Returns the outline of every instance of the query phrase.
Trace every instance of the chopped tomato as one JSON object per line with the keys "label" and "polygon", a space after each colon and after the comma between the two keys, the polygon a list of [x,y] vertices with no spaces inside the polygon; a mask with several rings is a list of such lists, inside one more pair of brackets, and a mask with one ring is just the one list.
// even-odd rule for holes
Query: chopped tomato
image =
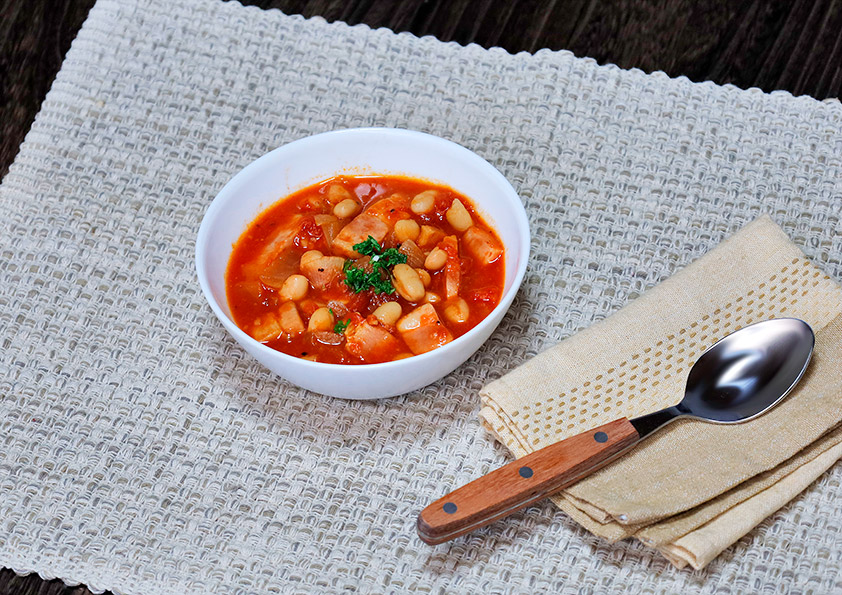
{"label": "chopped tomato", "polygon": [[295,246],[303,250],[307,250],[322,249],[327,247],[324,233],[321,226],[317,224],[313,218],[307,218],[301,225],[297,233],[294,238],[293,242]]}

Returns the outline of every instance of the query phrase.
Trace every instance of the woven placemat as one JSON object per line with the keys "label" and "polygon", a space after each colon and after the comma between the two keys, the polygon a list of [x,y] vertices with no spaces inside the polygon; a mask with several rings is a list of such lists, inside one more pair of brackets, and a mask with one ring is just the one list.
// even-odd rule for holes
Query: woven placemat
{"label": "woven placemat", "polygon": [[[515,55],[297,17],[211,0],[100,0],[80,32],[0,193],[0,565],[123,593],[386,592],[761,592],[839,590],[842,561],[840,474],[835,469],[699,573],[680,571],[634,542],[609,545],[589,535],[546,502],[454,543],[430,549],[415,538],[414,516],[428,501],[506,461],[505,451],[480,428],[478,389],[535,354],[622,306],[766,211],[827,274],[842,280],[842,109],[839,105],[602,67],[564,52]],[[214,195],[239,168],[274,147],[309,134],[338,128],[375,125],[413,128],[455,140],[487,158],[509,178],[527,206],[533,233],[533,256],[521,293],[497,333],[468,363],[440,382],[412,395],[380,402],[348,402],[306,393],[267,373],[228,337],[202,298],[193,268],[193,246],[200,219]]]}

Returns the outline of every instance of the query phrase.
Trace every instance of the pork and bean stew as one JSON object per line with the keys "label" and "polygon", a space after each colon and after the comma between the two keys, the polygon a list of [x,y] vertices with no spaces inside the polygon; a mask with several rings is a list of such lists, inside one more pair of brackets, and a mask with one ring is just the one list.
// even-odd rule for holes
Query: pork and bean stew
{"label": "pork and bean stew", "polygon": [[500,301],[504,283],[504,246],[495,232],[482,220],[469,199],[450,189],[407,177],[337,177],[296,192],[263,212],[246,230],[235,244],[226,274],[227,298],[235,323],[256,340],[289,355],[332,364],[366,364],[387,362],[431,351],[454,340],[477,325]]}

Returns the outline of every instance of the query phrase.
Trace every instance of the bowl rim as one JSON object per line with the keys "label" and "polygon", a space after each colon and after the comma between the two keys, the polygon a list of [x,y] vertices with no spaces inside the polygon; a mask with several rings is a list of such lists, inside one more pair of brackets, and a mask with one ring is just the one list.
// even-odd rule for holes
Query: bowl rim
{"label": "bowl rim", "polygon": [[[376,370],[394,370],[403,366],[419,364],[431,359],[443,357],[483,332],[495,318],[504,316],[521,285],[527,268],[531,249],[531,234],[527,215],[521,199],[507,178],[483,157],[456,142],[434,135],[414,130],[388,127],[363,127],[338,129],[307,136],[286,143],[260,156],[236,172],[217,193],[205,212],[196,237],[195,250],[195,265],[200,286],[206,300],[214,313],[226,329],[240,343],[247,343],[264,355],[313,371],[341,370],[346,373],[359,375]],[[352,365],[310,361],[275,350],[256,340],[240,328],[222,309],[212,293],[203,261],[205,246],[209,244],[210,227],[227,201],[232,188],[262,169],[265,162],[277,160],[285,154],[338,137],[360,135],[379,135],[384,134],[425,142],[442,143],[464,159],[474,162],[482,173],[489,176],[503,190],[503,194],[512,203],[520,243],[516,248],[521,256],[511,286],[502,295],[497,305],[474,327],[449,343],[428,352],[402,359],[379,363]],[[260,213],[285,198],[287,194],[274,202],[261,208]]]}

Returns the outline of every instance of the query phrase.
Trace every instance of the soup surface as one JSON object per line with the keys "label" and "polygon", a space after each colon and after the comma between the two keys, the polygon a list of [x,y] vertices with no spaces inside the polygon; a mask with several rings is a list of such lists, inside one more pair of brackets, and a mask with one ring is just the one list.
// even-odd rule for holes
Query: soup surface
{"label": "soup surface", "polygon": [[407,177],[337,177],[293,193],[261,213],[236,242],[226,273],[227,298],[235,323],[256,340],[289,355],[326,363],[347,364],[381,363],[424,353],[448,343],[476,326],[500,301],[504,284],[504,246],[495,232],[480,217],[469,199],[450,189]]}

